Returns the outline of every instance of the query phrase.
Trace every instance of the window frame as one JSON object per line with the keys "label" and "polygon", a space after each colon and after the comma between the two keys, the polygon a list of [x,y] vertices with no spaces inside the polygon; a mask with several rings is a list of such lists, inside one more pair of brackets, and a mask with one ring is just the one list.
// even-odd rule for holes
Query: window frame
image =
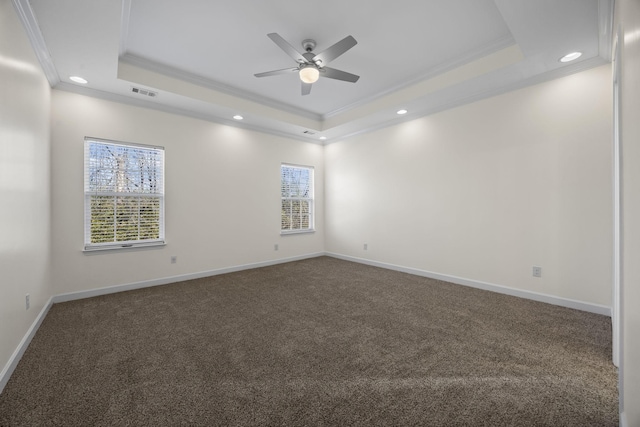
{"label": "window frame", "polygon": [[[280,235],[289,235],[311,233],[315,233],[315,170],[313,166],[301,165],[283,162],[280,166],[280,184],[281,190],[280,207],[281,211],[280,230]],[[283,168],[287,168],[308,170],[310,175],[309,182],[309,195],[306,197],[292,197],[283,195]],[[281,228],[283,223],[282,219],[285,214],[283,210],[283,200],[302,201],[309,202],[309,222],[308,228],[292,229],[294,228],[285,229]]]}
{"label": "window frame", "polygon": [[[165,245],[165,187],[164,183],[165,177],[165,147],[148,145],[90,137],[84,137],[84,181],[83,185],[84,193],[84,252],[127,249]],[[156,184],[158,191],[150,192],[134,192],[102,191],[90,189],[90,150],[92,143],[112,146],[124,147],[139,150],[146,150],[160,152],[159,165],[152,169],[154,173],[160,175]],[[91,200],[93,196],[114,197],[120,197],[132,199],[137,199],[138,206],[142,198],[158,199],[158,237],[150,239],[141,239],[117,241],[117,212],[114,211],[113,219],[114,223],[114,240],[107,242],[91,242],[92,234],[92,221]],[[140,230],[141,219],[138,215],[138,232]]]}

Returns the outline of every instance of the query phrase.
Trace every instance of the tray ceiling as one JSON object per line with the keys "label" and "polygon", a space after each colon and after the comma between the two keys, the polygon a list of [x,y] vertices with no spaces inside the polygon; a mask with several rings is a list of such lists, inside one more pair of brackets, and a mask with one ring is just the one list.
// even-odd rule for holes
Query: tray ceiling
{"label": "tray ceiling", "polygon": [[[322,135],[328,142],[606,63],[610,57],[612,0],[465,0],[372,2],[365,0],[311,2],[283,0],[264,2],[237,0],[230,2],[151,0],[14,0],[52,87],[314,142]],[[297,73],[256,79],[255,73],[296,66],[295,62],[266,36],[275,31],[301,52],[303,39],[315,39],[318,53],[350,34],[359,42],[329,65],[361,76],[356,84],[321,77],[308,96],[301,96]],[[573,50],[583,52],[578,60],[564,64],[558,59]],[[83,86],[69,80],[74,74],[86,78],[89,84]],[[131,91],[133,87],[155,93],[153,97]],[[400,117],[395,112],[402,107],[410,112]],[[231,118],[238,114],[245,118],[240,122]]]}

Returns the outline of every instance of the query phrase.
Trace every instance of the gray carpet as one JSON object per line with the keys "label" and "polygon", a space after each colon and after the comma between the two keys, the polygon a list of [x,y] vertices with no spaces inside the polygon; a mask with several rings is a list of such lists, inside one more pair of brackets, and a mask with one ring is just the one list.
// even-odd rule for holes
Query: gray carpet
{"label": "gray carpet", "polygon": [[0,426],[97,426],[118,425],[147,426],[204,425],[213,426],[313,425],[536,426],[618,426],[617,372],[611,361],[611,319],[601,316],[326,257],[54,305],[0,397]]}

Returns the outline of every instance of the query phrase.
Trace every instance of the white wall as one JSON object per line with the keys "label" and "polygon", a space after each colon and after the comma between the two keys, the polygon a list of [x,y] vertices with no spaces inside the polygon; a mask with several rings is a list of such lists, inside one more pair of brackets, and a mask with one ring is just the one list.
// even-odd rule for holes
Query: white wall
{"label": "white wall", "polygon": [[[323,185],[323,146],[315,145],[157,111],[130,106],[62,91],[54,90],[52,97],[52,206],[54,293],[59,294],[171,277],[322,252],[324,248]],[[166,247],[137,249],[83,253],[83,141],[86,136],[165,147],[166,193]],[[316,177],[316,234],[280,236],[280,166],[282,162],[314,166]],[[170,258],[175,255],[179,258],[177,264],[170,264]],[[280,251],[273,251],[277,242]]]}
{"label": "white wall", "polygon": [[[325,151],[326,248],[328,252],[390,264],[610,307],[612,272],[612,98],[610,65],[502,95],[329,145]],[[542,267],[542,278],[532,278],[533,265]]]}
{"label": "white wall", "polygon": [[622,158],[621,162],[622,210],[622,291],[621,295],[623,344],[621,371],[622,388],[621,392],[622,416],[623,426],[640,426],[640,234],[640,3],[636,0],[616,0],[615,29],[621,29],[621,63],[622,78],[620,83],[621,95],[621,146]]}
{"label": "white wall", "polygon": [[[49,269],[50,238],[49,139],[50,88],[10,0],[0,0],[0,273],[0,387],[0,391],[13,354],[37,316],[51,296]],[[25,307],[25,296],[28,292],[31,297],[31,308],[27,311]]]}

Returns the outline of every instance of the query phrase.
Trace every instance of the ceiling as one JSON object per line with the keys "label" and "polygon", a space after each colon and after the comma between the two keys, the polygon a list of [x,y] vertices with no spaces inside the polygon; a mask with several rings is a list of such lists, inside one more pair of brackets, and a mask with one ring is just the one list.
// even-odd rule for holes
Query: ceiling
{"label": "ceiling", "polygon": [[[326,143],[432,113],[483,98],[604,64],[610,57],[613,0],[408,0],[382,1],[360,0],[325,0],[319,3],[305,0],[235,1],[180,0],[13,0],[52,87],[308,141]],[[258,78],[255,73],[296,66],[295,61],[266,36],[275,31],[302,53],[302,40],[315,39],[317,54],[350,34],[359,43],[332,62],[329,66],[361,76],[355,84],[321,77],[307,96],[302,96],[298,73]],[[583,55],[574,62],[561,63],[558,58],[577,50]],[[69,80],[70,76],[83,76],[89,83],[83,86]],[[133,87],[154,93],[154,97],[131,91]],[[401,117],[395,112],[403,108],[409,112]],[[234,115],[244,116],[242,121],[233,120]]]}

